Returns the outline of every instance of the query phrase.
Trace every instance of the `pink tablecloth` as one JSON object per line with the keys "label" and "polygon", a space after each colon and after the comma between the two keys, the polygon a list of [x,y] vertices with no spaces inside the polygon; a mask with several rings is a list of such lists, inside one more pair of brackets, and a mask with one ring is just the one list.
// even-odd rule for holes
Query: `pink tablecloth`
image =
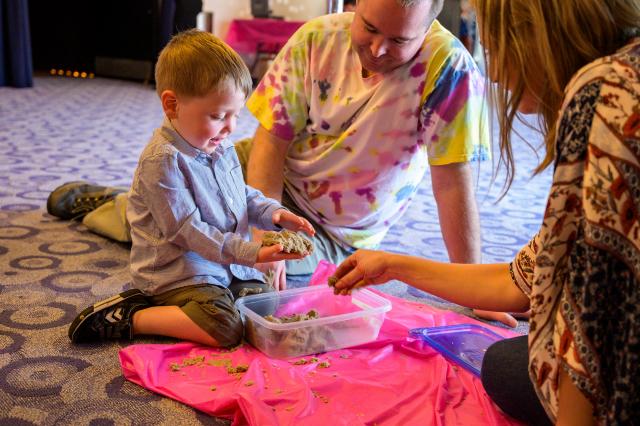
{"label": "pink tablecloth", "polygon": [[254,54],[259,52],[266,53],[277,53],[284,45],[289,38],[304,22],[279,20],[275,19],[236,19],[231,22],[225,40],[233,49],[240,53]]}
{"label": "pink tablecloth", "polygon": [[[469,317],[378,293],[392,301],[392,310],[388,312],[377,340],[368,344],[316,355],[319,360],[299,365],[290,360],[271,359],[247,344],[232,352],[187,343],[173,344],[140,344],[127,347],[120,351],[120,360],[125,378],[143,387],[182,402],[208,414],[232,419],[235,425],[374,425],[509,425],[517,423],[501,413],[486,394],[479,379],[468,371],[448,361],[431,347],[408,337],[408,329],[419,327],[476,322]],[[248,370],[241,374],[230,374],[228,368],[247,364]],[[515,334],[504,329],[494,328],[500,335],[511,336]],[[320,274],[325,283],[327,275],[333,271],[326,268]]]}

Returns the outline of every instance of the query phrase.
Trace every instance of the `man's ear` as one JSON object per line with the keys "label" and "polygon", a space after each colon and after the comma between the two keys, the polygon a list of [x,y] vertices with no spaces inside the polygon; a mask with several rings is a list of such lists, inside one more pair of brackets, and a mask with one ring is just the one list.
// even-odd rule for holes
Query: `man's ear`
{"label": "man's ear", "polygon": [[171,90],[166,90],[162,92],[160,97],[163,110],[165,114],[169,119],[173,119],[177,118],[177,111],[178,101],[175,93]]}

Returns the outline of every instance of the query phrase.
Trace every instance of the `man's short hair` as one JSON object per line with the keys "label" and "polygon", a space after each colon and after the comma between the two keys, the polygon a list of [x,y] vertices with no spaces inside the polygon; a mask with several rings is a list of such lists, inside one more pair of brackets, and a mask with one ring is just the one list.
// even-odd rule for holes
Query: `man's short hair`
{"label": "man's short hair", "polygon": [[427,1],[431,1],[430,17],[433,19],[439,15],[442,10],[443,6],[444,0],[396,0],[399,5],[403,7],[410,7],[422,2]]}
{"label": "man's short hair", "polygon": [[240,56],[230,47],[221,40],[210,33],[195,29],[191,29],[180,33],[174,36],[160,53],[155,70],[156,90],[159,96],[166,90],[172,90],[179,96],[202,97],[219,88],[221,84],[227,84],[231,83],[244,92],[246,97],[252,92],[252,82],[250,72]]}

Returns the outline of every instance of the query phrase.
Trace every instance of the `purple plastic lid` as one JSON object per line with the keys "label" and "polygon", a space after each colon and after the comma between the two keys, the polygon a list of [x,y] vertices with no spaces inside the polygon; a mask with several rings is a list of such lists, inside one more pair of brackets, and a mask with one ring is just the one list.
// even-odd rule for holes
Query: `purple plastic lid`
{"label": "purple plastic lid", "polygon": [[423,340],[446,357],[458,363],[479,377],[484,355],[489,346],[498,341],[505,338],[485,327],[471,324],[461,324],[459,325],[418,328],[409,331],[410,337]]}

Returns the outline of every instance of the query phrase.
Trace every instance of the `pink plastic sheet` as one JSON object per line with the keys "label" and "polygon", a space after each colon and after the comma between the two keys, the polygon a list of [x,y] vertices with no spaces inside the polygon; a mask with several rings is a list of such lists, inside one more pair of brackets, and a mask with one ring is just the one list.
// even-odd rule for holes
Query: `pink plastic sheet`
{"label": "pink plastic sheet", "polygon": [[[300,365],[293,364],[301,358],[286,360],[271,359],[247,344],[232,352],[188,343],[170,344],[138,344],[122,349],[119,356],[125,378],[145,388],[184,403],[208,414],[233,420],[234,425],[325,425],[329,424],[362,425],[509,425],[518,423],[500,412],[486,394],[479,379],[468,371],[450,362],[424,343],[407,337],[410,328],[477,322],[465,316],[397,298],[377,292],[392,301],[392,310],[388,312],[377,340],[367,344],[317,355],[318,361]],[[324,285],[336,266],[322,261],[311,279],[311,285]],[[249,365],[245,374],[229,374],[226,366]],[[184,365],[185,361],[196,360],[195,364],[172,371],[171,365]],[[515,334],[504,329],[492,328],[506,338]],[[320,364],[328,360],[329,367]]]}

